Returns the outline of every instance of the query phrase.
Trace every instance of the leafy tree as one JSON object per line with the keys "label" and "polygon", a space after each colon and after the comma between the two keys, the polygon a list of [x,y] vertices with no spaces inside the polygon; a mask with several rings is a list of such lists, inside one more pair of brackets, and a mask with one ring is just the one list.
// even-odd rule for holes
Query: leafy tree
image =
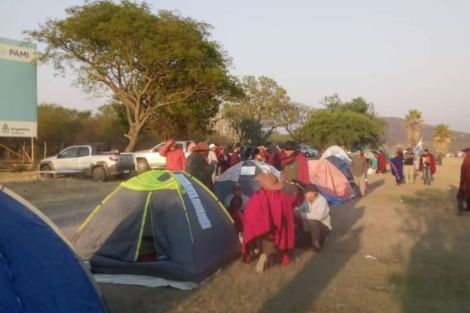
{"label": "leafy tree", "polygon": [[288,102],[282,109],[280,113],[281,123],[282,127],[287,131],[293,140],[299,143],[303,142],[305,139],[305,132],[304,125],[313,111],[312,107],[298,103],[292,102]]}
{"label": "leafy tree", "polygon": [[68,145],[83,143],[79,138],[79,136],[85,129],[85,121],[89,120],[92,116],[91,111],[79,111],[75,109],[70,109],[59,106],[55,104],[47,103],[43,103],[38,106],[38,146],[42,148],[46,142],[47,146],[47,154],[50,155],[57,153]]}
{"label": "leafy tree", "polygon": [[52,18],[35,30],[26,32],[29,37],[45,45],[45,51],[39,55],[40,62],[51,62],[57,70],[64,71],[66,67],[72,68],[78,76],[76,83],[89,92],[111,95],[118,103],[124,107],[129,128],[125,134],[129,142],[125,151],[132,151],[141,130],[154,112],[160,113],[165,108],[201,96],[211,99],[210,103],[220,101],[233,90],[234,80],[228,73],[229,59],[216,42],[210,40],[210,25],[166,11],[153,14],[148,4],[144,3],[139,4],[126,0],[118,4],[110,0],[87,2],[82,6],[76,6],[66,9],[67,18],[60,20]]}
{"label": "leafy tree", "polygon": [[230,122],[236,131],[239,138],[249,137],[250,141],[256,145],[264,142],[274,133],[277,128],[282,126],[282,119],[280,113],[282,109],[290,100],[285,89],[278,85],[276,81],[270,78],[262,76],[258,78],[251,76],[247,76],[242,79],[241,86],[244,95],[240,100],[227,104],[224,108],[224,115]]}
{"label": "leafy tree", "polygon": [[452,141],[452,133],[450,129],[449,130],[449,125],[443,124],[438,124],[435,128],[433,135],[434,145],[436,152],[444,154],[447,154],[449,151],[449,147]]}
{"label": "leafy tree", "polygon": [[347,147],[369,145],[374,147],[381,144],[385,126],[382,120],[372,117],[368,115],[355,112],[346,111],[330,112],[326,110],[320,110],[313,113],[305,125],[305,131],[311,140],[313,144],[319,147],[326,147],[332,145],[338,145]]}
{"label": "leafy tree", "polygon": [[314,145],[324,147],[335,144],[348,147],[357,146],[370,146],[377,147],[382,144],[385,130],[385,122],[376,115],[373,103],[368,103],[361,97],[353,99],[348,102],[343,102],[336,93],[335,95],[329,97],[325,97],[321,102],[324,108],[316,111],[311,115],[304,127],[306,134],[310,139]]}
{"label": "leafy tree", "polygon": [[424,121],[422,118],[422,114],[420,111],[416,110],[410,110],[408,114],[405,117],[404,125],[407,131],[408,142],[411,146],[415,146],[418,142],[420,138],[420,134],[422,129],[424,126]]}

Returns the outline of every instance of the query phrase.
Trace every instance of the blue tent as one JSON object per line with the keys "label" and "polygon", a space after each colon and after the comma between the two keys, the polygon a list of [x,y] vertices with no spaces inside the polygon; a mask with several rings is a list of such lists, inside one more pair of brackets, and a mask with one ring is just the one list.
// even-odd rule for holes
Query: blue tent
{"label": "blue tent", "polygon": [[238,163],[230,168],[218,178],[214,185],[215,193],[219,199],[219,200],[224,201],[226,197],[232,193],[232,189],[235,184],[239,184],[243,192],[246,196],[250,197],[260,188],[259,183],[254,179],[258,174],[265,173],[270,173],[274,174],[280,179],[280,172],[275,168],[267,163],[251,160],[247,160]]}
{"label": "blue tent", "polygon": [[355,185],[354,181],[354,177],[350,169],[350,164],[344,160],[337,156],[333,155],[330,156],[326,158],[341,171],[352,185]]}
{"label": "blue tent", "polygon": [[0,312],[20,313],[105,313],[106,309],[97,287],[88,271],[65,238],[61,236],[58,230],[51,222],[29,203],[14,193],[0,185]]}

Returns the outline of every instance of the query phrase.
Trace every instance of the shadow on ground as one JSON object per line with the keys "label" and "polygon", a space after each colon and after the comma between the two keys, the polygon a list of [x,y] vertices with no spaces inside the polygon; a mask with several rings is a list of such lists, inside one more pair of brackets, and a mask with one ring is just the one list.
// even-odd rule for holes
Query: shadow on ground
{"label": "shadow on ground", "polygon": [[301,313],[311,312],[314,308],[316,300],[322,292],[347,263],[352,256],[357,253],[360,247],[360,238],[363,228],[361,227],[353,229],[353,226],[361,219],[364,214],[364,207],[353,207],[349,205],[333,207],[331,211],[333,226],[333,232],[321,254],[316,255],[296,274],[292,280],[288,283],[276,294],[266,301],[258,313],[284,312]]}
{"label": "shadow on ground", "polygon": [[469,243],[470,235],[470,216],[457,216],[456,201],[457,188],[451,185],[447,191],[443,191],[429,188],[418,192],[413,196],[403,198],[407,208],[399,213],[403,219],[403,226],[401,231],[414,241],[409,258],[408,266],[403,272],[390,275],[390,281],[396,288],[402,300],[404,313],[456,312],[470,312],[470,247]]}

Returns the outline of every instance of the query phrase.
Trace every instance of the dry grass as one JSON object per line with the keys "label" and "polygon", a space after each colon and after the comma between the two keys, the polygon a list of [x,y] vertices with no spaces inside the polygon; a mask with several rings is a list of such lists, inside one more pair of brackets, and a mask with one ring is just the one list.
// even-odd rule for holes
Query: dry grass
{"label": "dry grass", "polygon": [[[419,181],[414,185],[396,186],[390,174],[371,177],[371,192],[368,197],[340,206],[332,207],[332,219],[334,230],[322,254],[315,255],[308,251],[296,251],[295,262],[288,266],[276,266],[263,275],[256,275],[254,265],[235,261],[209,282],[194,291],[181,291],[165,288],[155,289],[129,286],[101,285],[102,289],[112,313],[143,312],[153,313],[174,312],[242,312],[246,313],[293,312],[303,313],[312,312],[332,313],[379,312],[395,313],[470,312],[470,276],[469,259],[470,217],[456,215],[455,192],[458,184],[460,159],[448,160],[438,170],[435,183],[431,187],[425,186]],[[30,198],[34,202],[44,202],[40,194],[57,192],[57,188],[47,191],[44,186],[36,186],[38,192],[32,194]],[[105,184],[102,190],[92,188],[101,185],[87,182],[83,189],[96,195],[114,186]],[[31,183],[14,182],[5,184],[26,195]],[[66,197],[75,195],[65,191],[58,197],[63,201]]]}

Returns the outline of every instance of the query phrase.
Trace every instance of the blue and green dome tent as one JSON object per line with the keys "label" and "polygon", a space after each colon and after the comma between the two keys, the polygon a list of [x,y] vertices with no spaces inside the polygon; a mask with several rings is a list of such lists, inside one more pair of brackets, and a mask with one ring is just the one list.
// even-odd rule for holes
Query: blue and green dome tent
{"label": "blue and green dome tent", "polygon": [[79,228],[72,241],[82,255],[90,261],[92,273],[136,275],[160,277],[168,280],[201,283],[240,253],[240,244],[231,217],[217,198],[198,180],[184,172],[159,171],[157,170],[144,173],[120,184],[118,188],[103,200]]}
{"label": "blue and green dome tent", "polygon": [[0,185],[0,312],[15,313],[106,313],[106,308],[98,289],[86,267],[67,240],[60,233],[56,226],[36,208],[16,194]]}

